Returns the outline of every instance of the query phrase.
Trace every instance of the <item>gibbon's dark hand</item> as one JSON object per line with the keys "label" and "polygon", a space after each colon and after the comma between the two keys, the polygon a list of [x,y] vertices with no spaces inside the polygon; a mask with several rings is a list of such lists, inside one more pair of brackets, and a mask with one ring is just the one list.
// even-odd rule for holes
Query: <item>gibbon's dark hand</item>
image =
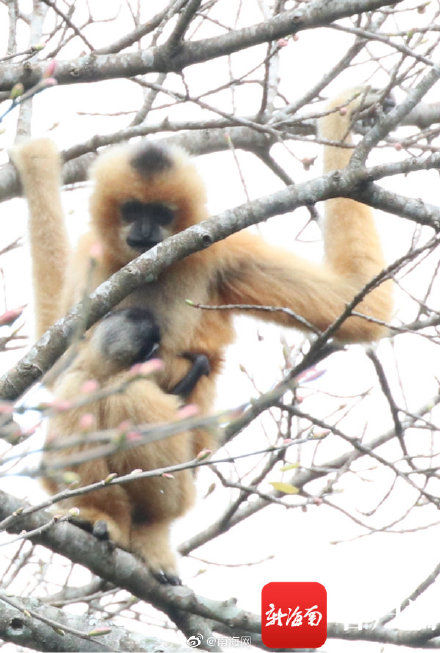
{"label": "gibbon's dark hand", "polygon": [[376,91],[371,94],[377,94],[379,100],[374,104],[369,107],[368,94],[365,103],[365,109],[361,109],[359,113],[359,119],[355,121],[355,126],[356,130],[363,134],[375,124],[381,112],[388,113],[396,106],[396,101],[392,95],[387,95],[379,102],[380,91]]}
{"label": "gibbon's dark hand", "polygon": [[186,375],[182,379],[171,391],[172,394],[177,394],[183,399],[187,399],[193,390],[200,378],[205,375],[207,376],[210,374],[211,370],[210,364],[207,356],[203,354],[198,354],[186,353],[181,355],[192,362],[192,366]]}

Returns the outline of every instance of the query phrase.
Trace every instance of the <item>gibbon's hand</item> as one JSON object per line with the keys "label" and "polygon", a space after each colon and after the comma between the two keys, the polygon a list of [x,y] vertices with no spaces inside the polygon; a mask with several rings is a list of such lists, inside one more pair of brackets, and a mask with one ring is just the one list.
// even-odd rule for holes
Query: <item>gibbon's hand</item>
{"label": "gibbon's hand", "polygon": [[364,133],[374,125],[381,113],[389,113],[396,105],[395,98],[391,95],[387,95],[383,98],[383,91],[372,89],[360,95],[361,104],[353,109],[352,113],[354,120],[354,127],[357,132]]}
{"label": "gibbon's hand", "polygon": [[192,362],[192,366],[188,372],[183,378],[171,391],[172,394],[176,394],[185,399],[189,396],[200,378],[205,375],[207,376],[210,374],[211,370],[210,364],[207,356],[203,354],[184,353],[182,356]]}

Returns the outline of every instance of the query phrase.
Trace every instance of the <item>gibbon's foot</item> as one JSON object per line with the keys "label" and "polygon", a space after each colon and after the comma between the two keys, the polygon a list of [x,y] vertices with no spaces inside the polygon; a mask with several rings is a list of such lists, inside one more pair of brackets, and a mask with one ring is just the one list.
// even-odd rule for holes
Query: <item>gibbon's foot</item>
{"label": "gibbon's foot", "polygon": [[86,532],[93,535],[97,540],[105,544],[109,551],[110,552],[114,550],[116,546],[116,542],[111,539],[107,522],[104,520],[99,520],[93,523],[84,519],[73,517],[75,518],[69,518],[69,521]]}
{"label": "gibbon's foot", "polygon": [[205,375],[207,376],[210,374],[211,370],[210,364],[207,356],[203,354],[184,353],[182,356],[192,362],[192,366],[188,372],[175,387],[171,390],[171,394],[179,395],[183,399],[187,399],[193,390],[200,378]]}
{"label": "gibbon's foot", "polygon": [[98,539],[102,541],[108,541],[111,539],[107,523],[106,521],[102,519],[97,521],[94,523],[78,516],[80,517],[70,517],[69,521],[83,530],[93,535]]}
{"label": "gibbon's foot", "polygon": [[98,539],[102,541],[110,541],[110,536],[107,523],[105,520],[97,520],[93,525],[92,531],[94,536]]}
{"label": "gibbon's foot", "polygon": [[159,583],[163,584],[167,584],[175,586],[182,585],[181,579],[176,575],[172,573],[166,571],[162,569],[153,569],[149,568],[152,574]]}
{"label": "gibbon's foot", "polygon": [[175,586],[182,585],[182,581],[175,570],[170,568],[166,570],[164,567],[155,565],[150,563],[149,561],[145,559],[145,556],[138,552],[132,550],[132,552],[147,567],[152,575],[159,583],[164,584],[174,585]]}
{"label": "gibbon's foot", "polygon": [[69,521],[83,530],[92,535],[98,540],[108,545],[109,549],[114,549],[115,545],[128,550],[129,539],[125,537],[123,532],[116,522],[102,513],[98,517],[90,511],[90,515],[88,514],[86,508],[77,516],[69,517]]}
{"label": "gibbon's foot", "polygon": [[177,572],[176,558],[170,546],[169,537],[170,521],[133,524],[131,532],[130,550],[138,556],[146,565],[154,577],[162,584],[178,585],[182,584]]}
{"label": "gibbon's foot", "polygon": [[69,516],[68,521],[82,530],[90,534],[93,534],[93,530],[94,524],[91,522],[81,518],[82,517]]}

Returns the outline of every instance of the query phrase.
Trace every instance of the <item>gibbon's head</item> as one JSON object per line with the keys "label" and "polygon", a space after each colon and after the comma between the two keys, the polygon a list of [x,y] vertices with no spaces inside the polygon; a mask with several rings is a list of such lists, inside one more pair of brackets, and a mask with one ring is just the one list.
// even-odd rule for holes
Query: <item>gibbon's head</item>
{"label": "gibbon's head", "polygon": [[184,151],[176,147],[169,147],[156,142],[143,141],[134,145],[114,147],[98,158],[92,169],[94,188],[91,199],[91,213],[92,225],[103,245],[104,255],[117,265],[124,264],[168,237],[206,218],[206,198],[204,185],[193,164]]}
{"label": "gibbon's head", "polygon": [[145,309],[133,307],[125,309],[117,309],[110,312],[100,321],[94,330],[91,340],[91,344],[108,363],[117,368],[127,368],[150,359],[156,355],[160,344],[160,332],[159,327],[152,313]]}

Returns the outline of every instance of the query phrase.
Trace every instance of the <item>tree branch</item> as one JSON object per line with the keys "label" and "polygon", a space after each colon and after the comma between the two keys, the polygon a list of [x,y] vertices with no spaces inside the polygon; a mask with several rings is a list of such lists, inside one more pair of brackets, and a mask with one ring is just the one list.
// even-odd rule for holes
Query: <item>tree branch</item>
{"label": "tree branch", "polygon": [[[383,7],[399,4],[402,0],[334,0],[330,3],[325,0],[316,0],[293,10],[281,13],[266,21],[246,28],[231,31],[223,35],[182,44],[177,53],[171,56],[167,44],[150,49],[120,54],[92,54],[81,57],[75,60],[58,62],[57,71],[58,84],[67,84],[93,82],[108,79],[125,78],[155,72],[178,72],[191,65],[203,62],[308,29],[324,26],[338,19]],[[0,90],[9,90],[18,82],[22,82],[26,87],[34,84],[43,76],[44,64],[35,64],[23,70],[22,64],[10,64],[3,67],[0,83]]]}
{"label": "tree branch", "polygon": [[[34,598],[19,598],[5,597],[8,602],[3,601],[0,596],[0,639],[35,650],[46,651],[80,651],[85,653],[91,651],[142,651],[154,653],[160,649],[176,653],[185,653],[189,648],[170,642],[165,642],[155,638],[138,634],[114,625],[110,621],[97,622],[96,618],[91,619],[86,615],[67,614],[62,610],[46,604]],[[102,629],[104,634],[87,635]],[[84,636],[75,635],[72,631],[82,631]]]}

